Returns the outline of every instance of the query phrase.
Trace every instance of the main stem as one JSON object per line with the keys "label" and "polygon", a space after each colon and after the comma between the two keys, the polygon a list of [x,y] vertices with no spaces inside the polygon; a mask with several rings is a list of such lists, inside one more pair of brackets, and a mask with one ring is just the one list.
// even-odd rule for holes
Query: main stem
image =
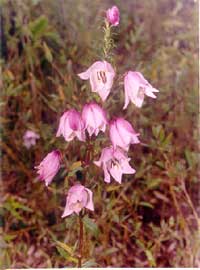
{"label": "main stem", "polygon": [[78,263],[78,267],[81,268],[82,266],[82,256],[83,240],[83,224],[82,217],[83,216],[79,215],[79,250]]}

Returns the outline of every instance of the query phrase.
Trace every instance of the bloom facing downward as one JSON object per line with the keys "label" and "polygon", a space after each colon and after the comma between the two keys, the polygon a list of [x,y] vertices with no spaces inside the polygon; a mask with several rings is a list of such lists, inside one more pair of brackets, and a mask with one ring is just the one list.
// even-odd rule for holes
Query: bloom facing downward
{"label": "bloom facing downward", "polygon": [[38,170],[37,172],[39,175],[40,179],[45,181],[46,186],[47,186],[52,182],[53,178],[57,173],[60,168],[60,163],[61,155],[59,151],[57,150],[53,150],[55,151],[50,152],[42,161],[39,165],[39,166],[34,167]]}
{"label": "bloom facing downward", "polygon": [[81,114],[75,110],[73,109],[66,111],[62,116],[61,116],[58,130],[56,136],[57,137],[61,135],[65,138],[66,141],[70,141],[72,140],[77,136],[79,140],[84,141],[85,141],[85,128],[84,123],[81,117]]}
{"label": "bloom facing downward", "polygon": [[85,124],[85,128],[86,128],[90,136],[92,136],[93,133],[97,136],[100,130],[104,132],[105,132],[107,121],[106,114],[104,110],[97,104],[92,102],[93,103],[86,104],[83,109],[82,114],[82,118]]}
{"label": "bloom facing downward", "polygon": [[40,138],[40,136],[36,133],[30,130],[27,130],[24,135],[23,138],[23,142],[24,146],[28,149],[32,146],[36,144],[36,140]]}
{"label": "bloom facing downward", "polygon": [[152,87],[149,83],[143,76],[140,72],[135,72],[129,71],[126,75],[124,81],[125,99],[125,103],[123,109],[126,109],[130,101],[133,102],[136,106],[140,108],[142,105],[144,98],[145,94],[146,95],[152,98],[156,98],[156,95],[155,97],[154,92],[158,92],[160,91]]}
{"label": "bloom facing downward", "polygon": [[92,92],[97,92],[103,101],[105,101],[110,92],[111,88],[113,84],[113,79],[115,75],[115,72],[111,65],[106,61],[97,61],[88,68],[85,72],[78,74],[79,77],[84,80],[90,80],[90,84],[91,86]]}
{"label": "bloom facing downward", "polygon": [[121,183],[122,178],[122,174],[133,174],[136,172],[135,171],[129,164],[130,159],[127,155],[122,149],[118,148],[114,149],[112,145],[111,147],[107,147],[102,150],[102,152],[101,156],[99,160],[94,162],[97,166],[102,167],[104,171],[104,181],[108,183],[110,183],[110,175],[119,183]]}
{"label": "bloom facing downward", "polygon": [[127,151],[128,151],[130,144],[136,144],[140,142],[138,138],[139,135],[140,134],[135,132],[132,126],[129,122],[122,118],[118,118],[110,122],[110,138],[114,148],[115,148],[118,146]]}
{"label": "bloom facing downward", "polygon": [[119,23],[120,16],[118,8],[115,6],[111,7],[113,8],[108,9],[106,13],[107,19],[110,24],[114,26],[117,26]]}
{"label": "bloom facing downward", "polygon": [[77,214],[84,208],[94,211],[93,196],[93,194],[91,190],[86,188],[82,185],[81,184],[77,184],[70,188],[67,196],[65,209],[63,214],[62,217],[64,217],[68,216],[74,212]]}

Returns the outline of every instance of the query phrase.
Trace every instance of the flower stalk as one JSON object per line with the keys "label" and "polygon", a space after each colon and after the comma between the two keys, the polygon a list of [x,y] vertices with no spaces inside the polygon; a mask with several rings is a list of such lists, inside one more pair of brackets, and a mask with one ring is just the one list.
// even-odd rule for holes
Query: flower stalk
{"label": "flower stalk", "polygon": [[79,247],[78,262],[78,267],[81,268],[82,266],[82,260],[83,256],[82,252],[83,248],[83,226],[82,215],[80,214],[78,218],[79,218]]}
{"label": "flower stalk", "polygon": [[111,26],[107,20],[105,18],[105,27],[103,28],[104,32],[104,36],[103,53],[103,58],[106,60],[111,60],[111,56],[110,53],[114,46],[114,44],[111,34]]}

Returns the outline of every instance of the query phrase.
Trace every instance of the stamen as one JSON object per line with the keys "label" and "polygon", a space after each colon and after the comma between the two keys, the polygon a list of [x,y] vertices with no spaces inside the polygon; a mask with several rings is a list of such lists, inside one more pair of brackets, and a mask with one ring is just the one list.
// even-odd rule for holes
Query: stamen
{"label": "stamen", "polygon": [[100,82],[101,80],[103,84],[104,82],[104,85],[107,81],[106,75],[105,71],[97,71],[97,78]]}

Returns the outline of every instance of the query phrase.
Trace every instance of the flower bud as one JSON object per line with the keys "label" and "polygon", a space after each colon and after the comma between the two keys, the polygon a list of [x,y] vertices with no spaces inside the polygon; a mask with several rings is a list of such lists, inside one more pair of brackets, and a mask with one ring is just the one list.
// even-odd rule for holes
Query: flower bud
{"label": "flower bud", "polygon": [[107,10],[106,15],[108,21],[111,25],[116,26],[119,24],[120,16],[119,10],[117,6],[113,6],[113,7]]}

